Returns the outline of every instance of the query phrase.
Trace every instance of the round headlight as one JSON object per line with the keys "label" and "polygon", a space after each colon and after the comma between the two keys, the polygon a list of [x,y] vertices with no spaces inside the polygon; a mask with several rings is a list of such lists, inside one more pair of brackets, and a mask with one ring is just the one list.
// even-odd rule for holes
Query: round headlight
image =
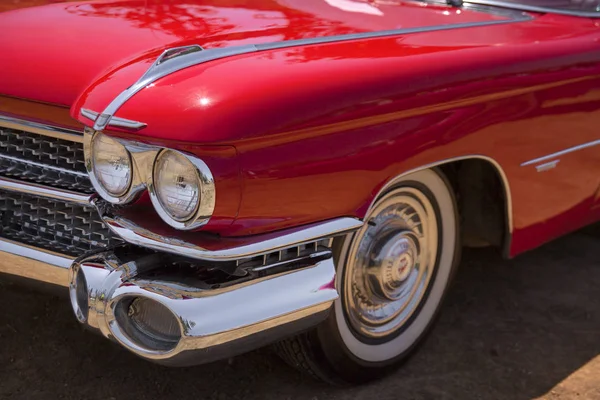
{"label": "round headlight", "polygon": [[126,193],[131,183],[132,174],[131,161],[129,154],[125,147],[115,140],[103,134],[96,134],[93,140],[92,147],[92,151],[93,171],[97,180],[107,193],[111,196],[118,197]]}
{"label": "round headlight", "polygon": [[164,211],[175,221],[184,222],[194,217],[200,203],[201,189],[202,184],[196,167],[190,160],[180,153],[170,150],[166,150],[159,155],[155,163],[154,170],[154,189],[158,200]]}

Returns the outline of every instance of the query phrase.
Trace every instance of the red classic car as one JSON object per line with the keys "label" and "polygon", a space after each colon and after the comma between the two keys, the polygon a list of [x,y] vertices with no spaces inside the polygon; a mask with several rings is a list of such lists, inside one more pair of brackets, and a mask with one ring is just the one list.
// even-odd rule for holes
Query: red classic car
{"label": "red classic car", "polygon": [[0,16],[0,145],[0,272],[65,288],[78,321],[145,359],[171,365],[191,365],[227,357],[271,343],[289,363],[329,382],[358,382],[377,377],[412,354],[431,327],[458,263],[461,246],[496,246],[509,258],[600,219],[600,25],[600,1],[484,0],[471,1],[347,0],[109,0],[60,3],[38,0],[10,6]]}

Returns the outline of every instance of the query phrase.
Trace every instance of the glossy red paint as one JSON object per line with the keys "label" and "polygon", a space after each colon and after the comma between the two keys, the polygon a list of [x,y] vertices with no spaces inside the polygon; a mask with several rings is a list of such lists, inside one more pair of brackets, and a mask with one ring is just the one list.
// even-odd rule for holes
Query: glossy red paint
{"label": "glossy red paint", "polygon": [[[148,127],[134,134],[122,131],[113,134],[183,149],[204,157],[217,178],[217,210],[205,230],[225,236],[241,236],[268,232],[341,216],[362,217],[379,190],[394,176],[432,164],[469,157],[492,159],[507,182],[508,216],[512,230],[510,254],[515,255],[600,218],[598,195],[600,156],[597,146],[561,156],[558,168],[538,173],[535,165],[520,166],[527,161],[599,139],[600,109],[600,32],[596,23],[586,18],[536,14],[528,21],[483,27],[401,35],[328,44],[300,46],[232,57],[188,68],[160,80],[138,93],[119,110],[118,116],[148,123]],[[136,80],[164,47],[197,42],[208,48],[355,32],[412,26],[507,18],[491,14],[408,2],[387,3],[379,8],[383,17],[325,8],[324,2],[262,1],[238,3],[214,0],[211,5],[228,20],[214,32],[193,22],[174,22],[171,28],[180,33],[150,43],[148,22],[162,19],[128,18],[134,2],[106,2],[81,5],[90,15],[76,17],[92,26],[98,18],[107,18],[119,33],[142,39],[119,42],[115,56],[101,46],[98,65],[73,78],[66,89],[53,93],[67,75],[49,83],[39,79],[30,84],[0,84],[0,93],[73,106],[72,115],[86,125],[92,122],[79,116],[81,106],[100,112],[117,94]],[[71,63],[86,67],[69,51],[66,60],[50,62],[50,73]],[[30,78],[40,68],[21,71],[9,66],[4,76]],[[49,6],[67,22],[69,6]],[[7,14],[14,23],[29,9]],[[106,16],[97,16],[101,5],[107,5]],[[174,31],[161,26],[161,35]],[[128,11],[118,16],[119,6]],[[20,63],[32,60],[24,55]]]}
{"label": "glossy red paint", "polygon": [[457,14],[439,6],[427,6],[423,3],[397,1],[375,6],[365,3],[359,6],[364,12],[352,12],[332,6],[325,1],[287,0],[174,0],[167,2],[160,0],[127,0],[123,1],[97,1],[61,3],[10,11],[0,14],[0,25],[4,31],[0,38],[0,47],[4,54],[11,54],[11,62],[0,64],[0,74],[2,94],[39,101],[70,106],[88,86],[125,65],[140,59],[155,58],[165,48],[197,43],[207,48],[223,47],[352,33],[430,25],[438,25],[463,21],[494,20],[502,17],[473,12]]}

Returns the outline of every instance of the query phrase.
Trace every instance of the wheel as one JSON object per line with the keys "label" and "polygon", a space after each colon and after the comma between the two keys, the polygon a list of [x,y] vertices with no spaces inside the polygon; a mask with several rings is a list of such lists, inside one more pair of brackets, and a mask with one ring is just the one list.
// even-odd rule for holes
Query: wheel
{"label": "wheel", "polygon": [[459,256],[457,212],[456,202],[449,184],[441,173],[435,170],[424,170],[405,176],[377,199],[365,218],[366,224],[355,233],[335,241],[334,250],[338,270],[336,283],[340,296],[327,320],[311,331],[278,343],[275,348],[285,361],[311,375],[331,383],[361,383],[383,375],[411,355],[432,326],[455,270]]}

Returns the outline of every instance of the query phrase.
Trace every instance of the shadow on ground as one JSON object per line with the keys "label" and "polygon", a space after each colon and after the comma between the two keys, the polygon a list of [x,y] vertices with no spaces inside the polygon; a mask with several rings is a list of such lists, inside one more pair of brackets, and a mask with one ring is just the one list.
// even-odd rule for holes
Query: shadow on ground
{"label": "shadow on ground", "polygon": [[238,357],[232,363],[222,362],[193,368],[169,369],[140,360],[102,338],[83,331],[74,320],[67,300],[29,291],[14,285],[0,282],[0,391],[0,399],[156,399],[160,398],[213,399],[369,399],[495,399],[530,399],[542,396],[566,398],[600,399],[600,383],[596,383],[600,370],[587,372],[592,378],[577,381],[576,387],[562,387],[559,383],[586,365],[600,353],[600,228],[596,226],[591,229],[571,235],[511,261],[503,261],[491,250],[467,251],[463,257],[463,262],[438,324],[421,351],[396,373],[370,385],[354,388],[332,388],[299,375],[265,350]]}

